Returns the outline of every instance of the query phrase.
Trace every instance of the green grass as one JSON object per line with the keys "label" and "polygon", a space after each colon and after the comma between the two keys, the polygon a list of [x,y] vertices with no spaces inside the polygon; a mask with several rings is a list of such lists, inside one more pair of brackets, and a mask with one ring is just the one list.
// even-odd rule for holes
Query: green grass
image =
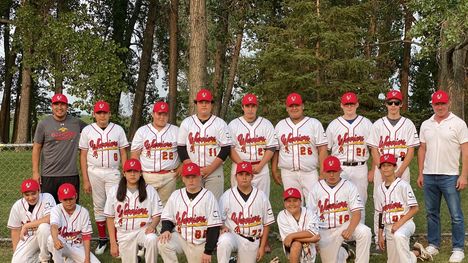
{"label": "green grass", "polygon": [[[22,180],[31,176],[31,151],[14,152],[13,149],[7,150],[0,148],[0,190],[0,223],[3,227],[0,230],[0,238],[9,238],[9,231],[6,227],[10,208],[15,201],[21,197],[20,190],[20,185]],[[425,234],[427,230],[424,202],[422,190],[416,187],[417,167],[414,160],[411,167],[412,181],[412,185],[416,196],[420,206],[420,212],[415,216],[416,230],[416,234]],[[272,235],[269,240],[272,247],[272,253],[266,255],[262,262],[267,262],[276,256],[280,257],[280,262],[287,262],[282,252],[281,243],[274,237],[278,236],[278,228],[275,223],[271,229]],[[282,188],[272,182],[270,199],[275,215],[282,209]],[[451,252],[451,243],[449,239],[445,239],[442,246],[441,253],[436,257],[434,262],[447,262]],[[442,232],[446,233],[450,233],[450,217],[444,201],[441,208],[442,228]],[[0,262],[10,262],[11,256],[11,244],[8,242],[0,243]],[[369,187],[369,199],[366,208],[366,223],[368,226],[372,225],[372,215],[373,211],[372,194],[372,184]],[[90,210],[92,216],[92,203],[90,195],[81,194],[80,200],[81,204]],[[120,262],[120,260],[113,259],[108,255],[108,249],[104,255],[99,257],[102,262]],[[371,257],[370,262],[386,262],[385,256]],[[230,175],[230,162],[228,161],[225,166],[225,174]],[[463,201],[462,206],[463,211],[468,211],[468,203]],[[467,190],[462,192],[462,200],[468,198]],[[225,176],[226,188],[229,188],[229,176]],[[418,239],[424,244],[426,244],[425,239]],[[93,242],[93,251],[96,244]],[[181,257],[181,262],[186,262]],[[97,233],[95,229],[94,233]]]}

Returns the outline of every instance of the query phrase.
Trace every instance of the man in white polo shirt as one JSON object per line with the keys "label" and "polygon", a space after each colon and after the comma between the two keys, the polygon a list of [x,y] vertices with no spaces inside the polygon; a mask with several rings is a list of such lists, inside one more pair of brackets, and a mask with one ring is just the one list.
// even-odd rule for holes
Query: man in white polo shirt
{"label": "man in white polo shirt", "polygon": [[[461,207],[460,191],[467,186],[468,166],[468,129],[466,123],[461,119],[449,111],[450,104],[448,94],[443,91],[437,91],[432,96],[432,106],[434,114],[431,118],[423,122],[420,131],[420,140],[421,144],[418,153],[419,174],[417,182],[419,187],[424,189],[424,196],[427,214],[428,244],[427,251],[432,255],[438,254],[441,243],[440,205],[441,197],[445,198],[451,216],[452,224],[452,254],[448,262],[462,262],[464,257],[464,242],[465,238],[464,219]],[[459,166],[460,152],[462,157],[462,165],[461,176],[459,172]]]}

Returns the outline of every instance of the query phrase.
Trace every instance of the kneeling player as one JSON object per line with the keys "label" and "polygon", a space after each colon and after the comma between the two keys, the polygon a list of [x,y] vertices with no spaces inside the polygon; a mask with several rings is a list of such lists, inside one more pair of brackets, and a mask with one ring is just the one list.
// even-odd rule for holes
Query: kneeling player
{"label": "kneeling player", "polygon": [[194,163],[183,164],[182,173],[182,178],[185,188],[177,190],[170,196],[163,210],[162,216],[162,227],[158,245],[159,251],[163,261],[173,263],[178,261],[177,254],[185,253],[188,263],[207,263],[211,262],[211,256],[216,246],[218,240],[219,230],[222,224],[219,214],[219,210],[218,203],[214,195],[206,189],[201,187],[202,183],[202,179],[199,166]]}
{"label": "kneeling player", "polygon": [[285,209],[279,212],[277,219],[280,233],[286,255],[288,258],[290,263],[311,263],[315,262],[316,252],[314,243],[318,242],[320,238],[318,226],[318,219],[315,213],[314,213],[309,209],[302,207],[302,200],[300,191],[295,188],[288,188],[283,192],[284,204]]}
{"label": "kneeling player", "polygon": [[340,177],[341,171],[341,165],[339,159],[334,156],[328,156],[323,163],[323,168],[325,175],[325,179],[315,184],[308,198],[307,206],[319,215],[319,232],[321,238],[319,242],[320,254],[323,263],[340,263],[345,262],[349,254],[345,249],[341,247],[344,240],[356,240],[356,245],[357,249],[355,263],[369,262],[369,256],[371,240],[371,233],[370,228],[360,223],[361,211],[364,208],[361,202],[359,195],[355,186],[349,181]]}
{"label": "kneeling player", "polygon": [[395,262],[405,262],[412,263],[416,262],[418,257],[424,260],[432,260],[432,256],[428,253],[421,244],[415,242],[414,250],[410,251],[409,247],[410,237],[415,231],[415,225],[413,221],[413,217],[419,210],[417,202],[410,184],[400,178],[396,178],[395,174],[397,163],[395,156],[392,154],[385,154],[380,157],[380,163],[379,168],[384,180],[384,182],[377,188],[376,197],[376,210],[379,214],[379,232],[378,239],[380,248],[385,249],[385,239],[387,242],[387,247],[388,263]]}
{"label": "kneeling player", "polygon": [[66,262],[74,262],[79,263],[83,262],[88,263],[92,262],[97,263],[101,262],[90,252],[90,244],[92,229],[88,209],[76,204],[77,193],[75,187],[69,183],[63,183],[58,189],[58,198],[61,203],[52,209],[50,215],[51,235],[48,239],[48,249],[52,254],[54,263],[64,263],[64,258],[68,258]]}
{"label": "kneeling player", "polygon": [[[145,261],[148,263],[153,263],[157,262],[157,237],[155,233],[155,229],[159,222],[162,209],[162,204],[156,191],[152,186],[146,184],[144,179],[141,174],[142,169],[139,159],[128,159],[123,166],[124,174],[118,185],[113,187],[109,190],[104,212],[107,219],[108,230],[110,238],[111,250],[111,255],[115,257],[120,255],[123,263],[134,263],[138,262],[137,258],[138,246],[145,247]],[[117,235],[114,234],[117,230]]]}
{"label": "kneeling player", "polygon": [[25,179],[21,185],[21,191],[23,196],[20,200],[16,201],[11,210],[8,222],[8,226],[11,230],[11,236],[14,253],[12,259],[13,263],[25,262],[27,263],[40,261],[41,262],[47,262],[50,258],[49,252],[47,248],[47,239],[50,234],[50,227],[49,223],[50,211],[56,204],[53,196],[47,193],[39,193],[39,183],[32,179]]}
{"label": "kneeling player", "polygon": [[241,162],[237,164],[236,173],[236,178],[237,186],[226,191],[222,196],[220,202],[220,206],[222,217],[224,222],[219,239],[217,251],[217,258],[219,263],[228,263],[230,258],[231,252],[237,251],[237,262],[253,263],[261,260],[265,252],[265,246],[267,242],[269,230],[269,225],[275,222],[274,216],[272,210],[269,200],[263,192],[252,186],[253,173],[251,163],[247,162]]}

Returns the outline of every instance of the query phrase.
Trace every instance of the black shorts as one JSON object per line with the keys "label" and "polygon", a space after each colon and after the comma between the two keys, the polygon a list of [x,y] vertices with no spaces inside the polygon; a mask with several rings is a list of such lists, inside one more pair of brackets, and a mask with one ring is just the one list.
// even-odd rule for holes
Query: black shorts
{"label": "black shorts", "polygon": [[70,183],[75,186],[77,193],[77,203],[79,202],[80,182],[79,176],[77,174],[76,176],[54,177],[49,177],[41,176],[41,192],[46,193],[50,193],[54,198],[57,204],[59,204],[58,196],[57,194],[59,186],[65,183]]}

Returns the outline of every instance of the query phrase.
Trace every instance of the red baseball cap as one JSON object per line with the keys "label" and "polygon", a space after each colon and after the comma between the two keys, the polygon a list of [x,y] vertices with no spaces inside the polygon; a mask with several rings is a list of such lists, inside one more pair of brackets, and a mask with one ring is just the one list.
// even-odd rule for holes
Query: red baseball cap
{"label": "red baseball cap", "polygon": [[35,180],[31,179],[27,179],[23,181],[21,185],[21,192],[23,193],[32,191],[33,192],[38,191],[40,187],[38,182]]}
{"label": "red baseball cap", "polygon": [[63,103],[68,104],[68,100],[66,96],[63,94],[55,94],[52,98],[52,104],[57,103]]}
{"label": "red baseball cap", "polygon": [[132,158],[127,160],[126,161],[123,168],[124,172],[131,171],[142,171],[142,169],[140,161],[137,159]]}
{"label": "red baseball cap", "polygon": [[352,92],[348,92],[344,94],[343,95],[341,98],[341,104],[353,104],[358,103],[358,99],[356,94]]}
{"label": "red baseball cap", "polygon": [[439,90],[432,94],[432,99],[431,103],[433,104],[440,103],[448,103],[449,101],[449,96],[445,91]]}
{"label": "red baseball cap", "polygon": [[250,105],[250,104],[254,105],[258,105],[257,98],[254,94],[248,93],[250,94],[246,94],[243,98],[242,101],[242,105]]}
{"label": "red baseball cap", "polygon": [[404,100],[403,99],[402,93],[398,90],[389,90],[391,91],[387,92],[386,97],[387,102],[389,100],[395,99],[400,101]]}
{"label": "red baseball cap", "polygon": [[106,113],[110,112],[110,107],[108,103],[102,100],[101,100],[97,102],[96,102],[94,106],[94,113],[102,112],[106,112]]}
{"label": "red baseball cap", "polygon": [[247,173],[251,174],[253,173],[252,168],[252,166],[250,162],[244,162],[237,163],[236,174],[243,172],[249,172]]}
{"label": "red baseball cap", "polygon": [[289,107],[292,105],[302,105],[303,103],[301,95],[300,95],[296,93],[292,93],[290,94],[289,94],[286,100],[286,106]]}
{"label": "red baseball cap", "polygon": [[156,103],[155,103],[153,107],[153,112],[158,113],[168,113],[169,109],[169,105],[165,102],[164,101],[160,101]]}
{"label": "red baseball cap", "polygon": [[380,156],[380,161],[379,168],[382,164],[387,163],[389,163],[395,166],[396,166],[397,162],[397,161],[394,155],[392,154],[384,154]]}
{"label": "red baseball cap", "polygon": [[338,158],[334,156],[328,156],[323,162],[323,166],[324,172],[337,172],[341,170],[341,164]]}
{"label": "red baseball cap", "polygon": [[206,89],[202,89],[197,93],[196,100],[197,102],[204,101],[213,101],[213,99],[212,95],[210,91]]}
{"label": "red baseball cap", "polygon": [[58,199],[61,200],[73,198],[77,197],[76,196],[76,191],[75,186],[69,183],[65,183],[61,185],[60,186],[58,189]]}
{"label": "red baseball cap", "polygon": [[283,200],[285,200],[289,198],[294,198],[301,199],[301,194],[299,190],[295,188],[287,188],[283,193]]}
{"label": "red baseball cap", "polygon": [[197,164],[193,163],[187,163],[189,164],[184,164],[182,170],[182,176],[186,176],[193,175],[200,176],[200,168]]}

